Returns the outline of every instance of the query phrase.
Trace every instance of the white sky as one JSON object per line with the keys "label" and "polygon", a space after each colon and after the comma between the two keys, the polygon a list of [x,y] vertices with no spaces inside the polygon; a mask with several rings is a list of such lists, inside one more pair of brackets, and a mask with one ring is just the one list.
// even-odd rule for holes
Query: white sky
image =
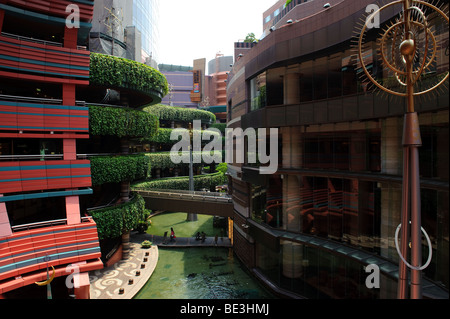
{"label": "white sky", "polygon": [[206,68],[209,61],[215,58],[216,53],[220,52],[226,56],[234,56],[234,42],[245,39],[247,33],[254,33],[256,38],[260,38],[263,32],[263,13],[278,1],[276,0],[160,0],[160,9],[159,28],[160,33],[159,46],[159,64],[168,64],[188,66],[193,66],[193,59],[206,58]]}

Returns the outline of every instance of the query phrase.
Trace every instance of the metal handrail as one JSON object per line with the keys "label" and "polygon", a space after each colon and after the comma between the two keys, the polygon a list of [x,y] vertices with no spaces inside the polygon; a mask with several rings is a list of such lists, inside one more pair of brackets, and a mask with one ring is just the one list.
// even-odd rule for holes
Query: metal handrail
{"label": "metal handrail", "polygon": [[[63,100],[59,99],[39,98],[31,97],[27,97],[10,95],[6,95],[0,94],[0,100],[18,101],[25,102],[40,103],[47,104],[51,104],[62,105]],[[86,102],[84,101],[76,101],[76,106],[86,106]]]}
{"label": "metal handrail", "polygon": [[30,160],[34,160],[39,159],[37,160],[57,159],[61,159],[65,156],[62,154],[53,154],[49,155],[0,155],[0,161],[5,161]]}
{"label": "metal handrail", "polygon": [[[45,40],[37,39],[14,34],[4,32],[0,32],[2,36],[18,40],[21,40],[38,44],[40,44],[58,47],[62,48],[64,47],[62,43]],[[81,50],[86,51],[88,47],[84,46],[77,46],[77,50]]]}
{"label": "metal handrail", "polygon": [[[34,229],[38,228],[51,227],[59,225],[66,225],[67,223],[67,219],[57,219],[59,220],[54,220],[42,222],[31,223],[14,226],[11,227],[12,231],[15,232],[26,230]],[[91,221],[91,217],[81,217],[81,223],[89,222]]]}
{"label": "metal handrail", "polygon": [[[35,160],[59,159],[63,159],[64,158],[64,154],[49,154],[45,155],[37,154],[31,154],[29,155],[0,155],[0,161]],[[77,154],[77,159],[88,159],[92,157],[109,156],[121,156],[125,154],[117,153],[96,153],[94,154]],[[126,155],[138,155],[142,153],[140,153],[130,153]]]}
{"label": "metal handrail", "polygon": [[161,197],[170,198],[186,198],[204,200],[209,200],[219,202],[231,202],[232,198],[225,193],[209,192],[187,191],[181,191],[183,190],[178,191],[168,190],[143,190],[135,189],[134,191],[142,195],[146,193],[149,194],[154,194]]}

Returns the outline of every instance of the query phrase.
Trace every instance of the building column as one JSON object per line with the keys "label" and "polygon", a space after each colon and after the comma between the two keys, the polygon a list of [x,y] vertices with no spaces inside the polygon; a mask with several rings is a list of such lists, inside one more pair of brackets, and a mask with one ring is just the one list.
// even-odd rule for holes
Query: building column
{"label": "building column", "polygon": [[302,154],[303,156],[301,133],[301,129],[300,125],[295,127],[281,127],[282,139],[282,145],[283,143],[282,152],[282,168],[302,168],[303,159]]}
{"label": "building column", "polygon": [[64,46],[65,48],[76,49],[77,47],[78,33],[78,29],[76,28],[69,28],[65,27],[64,34]]}
{"label": "building column", "polygon": [[75,106],[76,104],[76,86],[77,85],[73,84],[64,83],[63,86],[62,98],[64,107],[65,106]]}
{"label": "building column", "polygon": [[80,196],[67,196],[66,198],[65,196],[66,207],[66,211],[67,225],[73,225],[80,224],[81,220],[81,219],[79,197]]}
{"label": "building column", "polygon": [[74,291],[75,299],[86,299],[84,300],[90,299],[90,285],[89,274],[90,273],[87,272],[83,273],[77,273],[73,275],[74,287]]}
{"label": "building column", "polygon": [[[12,235],[11,225],[10,224],[8,215],[6,207],[6,205],[4,202],[0,202],[0,238],[4,237],[8,237]],[[1,195],[0,193],[0,198],[3,197],[2,193]]]}
{"label": "building column", "polygon": [[300,183],[299,179],[302,177],[295,175],[284,175],[283,182],[282,190],[283,198],[283,229],[289,231],[300,231],[301,222],[301,218],[300,213],[301,213],[300,206],[298,205],[300,198]]}
{"label": "building column", "polygon": [[300,104],[300,77],[298,64],[294,66],[286,68],[286,72],[283,78],[284,84],[284,104]]}
{"label": "building column", "polygon": [[399,118],[389,118],[382,120],[381,143],[381,172],[385,174],[402,175],[403,167],[403,161],[402,152],[403,148],[402,143],[402,139],[403,119]]}
{"label": "building column", "polygon": [[[65,198],[66,206],[66,213],[67,225],[75,225],[81,223],[81,217],[79,200],[79,196],[68,196]],[[63,145],[64,161],[74,161],[77,159],[76,148],[76,139],[63,139]]]}

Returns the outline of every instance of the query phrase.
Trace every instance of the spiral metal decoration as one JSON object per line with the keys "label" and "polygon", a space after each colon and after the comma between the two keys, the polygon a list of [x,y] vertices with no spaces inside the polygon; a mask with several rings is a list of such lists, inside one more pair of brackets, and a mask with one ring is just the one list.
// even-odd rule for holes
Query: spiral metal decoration
{"label": "spiral metal decoration", "polygon": [[[358,59],[366,77],[379,89],[389,94],[406,98],[420,96],[435,90],[447,81],[449,77],[448,70],[440,74],[435,75],[432,80],[426,73],[435,66],[437,52],[439,45],[432,25],[429,21],[430,15],[435,19],[440,19],[448,25],[449,19],[444,10],[430,3],[420,0],[397,0],[389,3],[369,14],[360,32],[358,42]],[[380,16],[382,12],[395,5],[403,5],[403,10],[397,19],[383,29],[377,42],[377,56],[381,62],[385,74],[382,79],[376,77],[367,67],[364,62],[364,50],[366,33],[371,30],[369,22]],[[408,111],[413,112],[413,103]]]}
{"label": "spiral metal decoration", "polygon": [[[362,68],[364,75],[379,89],[388,94],[405,98],[407,106],[407,111],[404,118],[403,137],[403,178],[401,224],[406,226],[401,228],[401,248],[397,247],[400,259],[399,266],[398,291],[397,295],[399,299],[408,299],[408,286],[410,286],[410,299],[422,299],[421,272],[429,263],[422,267],[422,240],[421,213],[418,147],[422,145],[420,134],[419,119],[414,107],[414,98],[431,92],[442,86],[449,79],[448,65],[447,61],[447,70],[436,70],[436,61],[439,48],[439,42],[435,33],[435,26],[439,25],[448,28],[449,19],[447,14],[439,7],[431,3],[421,0],[397,0],[380,7],[375,6],[376,10],[369,14],[360,31],[357,43],[357,49],[358,67]],[[379,20],[380,14],[395,5],[403,7],[397,19],[384,27],[376,42],[377,49],[376,57],[371,58],[381,61],[381,69],[370,71],[364,59],[371,48],[364,42],[367,35],[373,27],[373,21]],[[411,255],[411,263],[407,262],[403,256]],[[411,270],[410,283],[408,274]]]}

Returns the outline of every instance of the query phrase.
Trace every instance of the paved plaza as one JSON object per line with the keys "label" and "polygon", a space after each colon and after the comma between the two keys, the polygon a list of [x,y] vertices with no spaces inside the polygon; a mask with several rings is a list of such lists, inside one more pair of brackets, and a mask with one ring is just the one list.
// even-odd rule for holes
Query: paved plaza
{"label": "paved plaza", "polygon": [[[230,239],[226,237],[206,237],[204,241],[193,238],[177,238],[172,241],[168,238],[146,234],[133,234],[130,237],[130,251],[129,258],[122,260],[111,266],[98,270],[89,273],[91,286],[90,291],[90,295],[91,299],[132,299],[142,288],[149,279],[157,266],[159,255],[158,247],[176,248],[193,247],[232,247]],[[140,243],[145,240],[150,240],[153,244],[151,248],[142,248]]]}

